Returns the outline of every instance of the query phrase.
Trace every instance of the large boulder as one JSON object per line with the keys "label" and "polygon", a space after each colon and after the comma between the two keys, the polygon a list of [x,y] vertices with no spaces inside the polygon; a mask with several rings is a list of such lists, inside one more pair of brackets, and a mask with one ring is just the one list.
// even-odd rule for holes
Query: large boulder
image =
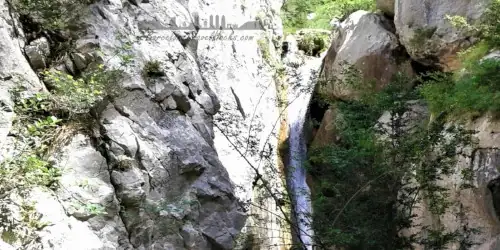
{"label": "large boulder", "polygon": [[395,26],[401,42],[405,47],[412,58],[424,65],[438,67],[448,71],[459,67],[459,63],[456,56],[459,51],[472,45],[475,40],[472,35],[464,32],[456,28],[446,19],[446,15],[453,16],[463,16],[471,23],[475,23],[483,14],[488,4],[492,0],[480,0],[476,1],[462,0],[452,0],[434,1],[418,0],[414,1],[396,0],[395,9]]}
{"label": "large boulder", "polygon": [[[246,218],[234,193],[235,188],[219,158],[213,144],[214,133],[212,116],[220,109],[219,99],[212,90],[214,83],[202,75],[198,59],[193,51],[197,46],[167,29],[157,19],[164,19],[178,11],[178,19],[191,22],[190,11],[176,1],[152,1],[138,8],[122,5],[116,1],[113,6],[99,5],[101,12],[92,17],[91,37],[97,37],[106,61],[111,66],[120,67],[120,62],[113,54],[125,41],[135,41],[129,53],[133,55],[135,65],[126,69],[122,83],[125,90],[122,95],[104,108],[100,122],[106,138],[106,152],[109,164],[110,177],[121,208],[122,221],[129,235],[130,244],[137,249],[233,249],[235,239],[245,223]],[[160,62],[158,68],[160,75],[142,75],[143,68],[150,62]],[[147,37],[136,39],[141,35],[140,26],[161,26],[153,29]],[[140,17],[138,21],[130,23],[132,29],[121,24],[133,17]],[[120,38],[110,34],[125,33],[127,38]],[[205,13],[199,10],[200,19],[206,18]]]}
{"label": "large boulder", "polygon": [[344,82],[351,71],[351,67],[360,72],[365,82],[374,81],[377,89],[380,89],[388,83],[396,72],[403,71],[409,73],[413,72],[409,63],[405,56],[404,50],[400,45],[392,27],[390,20],[380,15],[363,11],[357,11],[349,16],[341,25],[340,29],[334,34],[332,45],[328,51],[323,63],[321,79],[318,89],[320,96],[328,98],[349,100],[358,97],[360,93],[354,89],[354,87]]}
{"label": "large boulder", "polygon": [[44,37],[35,40],[25,47],[25,53],[33,69],[37,70],[44,69],[47,65],[47,57],[49,56],[50,52],[50,48],[48,40]]}

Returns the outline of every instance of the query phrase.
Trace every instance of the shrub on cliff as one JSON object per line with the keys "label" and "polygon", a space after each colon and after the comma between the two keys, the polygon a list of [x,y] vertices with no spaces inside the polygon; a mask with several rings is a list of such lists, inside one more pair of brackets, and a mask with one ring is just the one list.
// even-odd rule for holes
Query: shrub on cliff
{"label": "shrub on cliff", "polygon": [[307,31],[301,36],[299,36],[298,43],[298,48],[306,53],[306,55],[314,56],[318,55],[323,52],[327,49],[330,43],[329,35],[328,33],[314,32],[307,32]]}
{"label": "shrub on cliff", "polygon": [[482,33],[482,37],[492,45],[492,47],[500,47],[500,0],[493,0],[485,14],[484,18],[484,22],[480,29]]}
{"label": "shrub on cliff", "polygon": [[51,98],[54,110],[57,110],[70,115],[84,114],[89,112],[95,105],[107,97],[111,97],[117,94],[118,84],[121,74],[121,70],[105,70],[103,65],[99,65],[97,68],[88,72],[84,72],[82,76],[77,78],[63,72],[55,70],[44,72],[45,80],[47,82],[54,87]]}
{"label": "shrub on cliff", "polygon": [[486,55],[489,50],[500,48],[500,0],[493,0],[488,7],[478,24],[470,24],[464,16],[453,16],[447,15],[446,18],[451,24],[465,32],[472,32],[477,34],[482,41],[473,46],[473,47],[461,52],[460,51],[463,63],[467,64],[471,60],[475,61],[481,59],[482,56]]}
{"label": "shrub on cliff", "polygon": [[12,5],[17,12],[21,15],[22,19],[31,19],[31,21],[42,25],[43,28],[49,30],[73,30],[77,28],[81,25],[82,21],[81,19],[86,10],[86,6],[94,2],[94,0],[12,0]]}
{"label": "shrub on cliff", "polygon": [[430,79],[420,89],[422,94],[429,104],[431,111],[435,113],[446,112],[450,117],[459,118],[472,118],[477,117],[489,112],[497,115],[500,114],[500,88],[498,84],[500,81],[500,60],[489,59],[481,62],[476,62],[471,64],[466,73],[462,73],[457,78],[450,74],[438,73],[432,74]]}
{"label": "shrub on cliff", "polygon": [[[38,231],[48,224],[40,220],[40,215],[31,203],[26,200],[28,194],[34,189],[58,188],[60,170],[53,165],[53,161],[49,160],[54,150],[57,150],[69,133],[76,130],[85,132],[95,120],[90,113],[100,102],[107,98],[113,98],[120,89],[118,84],[121,79],[122,69],[106,69],[102,64],[88,69],[76,77],[54,69],[43,73],[45,83],[50,87],[50,92],[44,92],[32,93],[25,88],[23,84],[11,91],[14,102],[14,111],[15,115],[10,132],[13,138],[12,147],[5,156],[0,158],[0,235],[1,239],[12,245],[18,246],[23,249],[32,242],[39,240]],[[103,214],[102,208],[93,204],[87,204],[81,207],[91,214]],[[118,55],[127,67],[132,59],[126,50],[120,49]]]}
{"label": "shrub on cliff", "polygon": [[455,26],[464,30],[477,32],[481,40],[472,47],[459,53],[463,68],[458,72],[446,74],[442,73],[434,73],[429,75],[427,80],[424,85],[420,87],[420,92],[427,101],[432,112],[437,113],[445,112],[450,118],[459,119],[472,119],[488,113],[498,116],[500,113],[500,88],[497,86],[500,81],[500,60],[496,59],[489,59],[483,60],[484,56],[493,50],[500,49],[500,0],[493,0],[484,15],[480,24],[470,25],[464,17],[456,16],[447,16],[447,19]]}

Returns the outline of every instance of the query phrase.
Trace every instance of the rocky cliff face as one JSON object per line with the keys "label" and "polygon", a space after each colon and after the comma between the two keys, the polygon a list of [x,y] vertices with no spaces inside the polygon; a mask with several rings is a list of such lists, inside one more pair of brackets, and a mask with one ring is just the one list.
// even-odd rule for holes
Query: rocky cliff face
{"label": "rocky cliff face", "polygon": [[[307,57],[299,51],[294,38],[287,38],[288,52],[281,59],[282,31],[279,10],[283,2],[279,0],[204,0],[200,1],[120,0],[89,1],[81,18],[86,27],[70,38],[70,49],[58,45],[63,35],[40,30],[35,21],[17,11],[10,1],[0,0],[0,163],[0,182],[17,185],[0,185],[0,211],[1,249],[279,249],[290,244],[289,222],[282,215],[291,217],[285,204],[284,167],[278,156],[278,142],[285,142],[287,135],[285,104],[286,83],[302,83],[308,87],[315,79],[301,79],[303,75],[313,75],[320,59]],[[446,19],[446,15],[461,15],[474,22],[480,19],[489,1],[376,1],[383,14],[355,11],[334,30],[332,43],[324,58],[315,95],[345,101],[357,100],[359,93],[351,86],[339,83],[349,75],[345,65],[352,65],[364,80],[373,80],[377,91],[387,85],[396,71],[414,75],[420,66],[450,71],[458,68],[457,52],[472,45],[476,40],[475,35],[453,27]],[[418,212],[418,223],[408,230],[419,231],[421,226],[442,227],[451,230],[481,227],[481,233],[474,235],[472,240],[483,243],[478,249],[496,249],[499,244],[498,193],[498,124],[486,116],[470,124],[470,128],[478,131],[479,146],[470,150],[471,157],[461,159],[451,175],[439,183],[452,191],[450,195],[462,217],[447,213],[438,218],[431,216],[427,204],[422,203]],[[71,79],[100,64],[107,68],[120,68],[123,72],[113,88],[119,92],[117,96],[103,100],[87,114],[85,128],[72,123],[57,125],[56,117],[49,116],[47,121],[37,120],[30,124],[19,124],[25,117],[23,110],[45,115],[42,96],[55,88],[52,83],[43,79],[43,69],[59,70]],[[329,107],[321,117],[320,125],[312,137],[312,146],[323,146],[336,142],[337,136],[333,122],[337,115],[336,107]],[[45,155],[26,158],[23,166],[36,169],[21,168],[12,172],[8,164],[27,148],[44,146]],[[38,129],[58,127],[49,146],[38,140],[29,140],[20,130],[46,138]],[[465,181],[460,175],[464,170],[473,172],[472,189],[464,191],[456,187]],[[51,177],[57,172],[58,186],[54,188]],[[173,29],[174,22],[188,28]],[[234,29],[245,23],[245,29]],[[34,177],[42,179],[33,184]]]}
{"label": "rocky cliff face", "polygon": [[[467,33],[452,26],[445,16],[462,15],[472,23],[477,22],[483,14],[489,1],[477,1],[473,3],[469,1],[397,1],[377,1],[378,7],[387,15],[376,14],[359,11],[352,14],[343,22],[335,33],[333,42],[323,62],[322,75],[327,82],[322,86],[317,87],[315,95],[338,100],[352,100],[357,98],[358,94],[340,81],[345,70],[341,62],[346,62],[360,72],[364,78],[374,80],[377,87],[385,86],[395,72],[401,71],[412,74],[422,69],[421,65],[445,71],[455,70],[460,67],[457,52],[471,46],[478,39],[471,33]],[[500,145],[497,139],[498,122],[489,117],[482,117],[468,124],[468,128],[476,131],[477,145],[469,150],[469,157],[461,157],[453,170],[453,174],[443,178],[438,184],[450,190],[449,199],[452,205],[452,211],[438,217],[432,215],[429,205],[424,202],[418,205],[416,221],[410,233],[419,233],[424,228],[432,228],[452,232],[469,230],[467,239],[478,244],[466,249],[498,249],[499,222],[498,207],[498,149]],[[322,120],[312,141],[311,147],[324,146],[334,143],[338,140],[334,124],[337,114],[336,107],[331,107],[321,116]],[[468,181],[462,176],[463,172],[470,172],[475,177]],[[459,244],[446,245],[447,249],[459,249]],[[470,189],[462,190],[461,185],[471,185]],[[395,13],[394,20],[386,19]],[[424,246],[416,245],[417,249],[424,249]],[[480,230],[471,234],[473,228]],[[487,58],[494,58],[493,54]]]}
{"label": "rocky cliff face", "polygon": [[478,21],[491,1],[488,0],[471,2],[467,1],[443,1],[439,2],[425,1],[395,1],[395,13],[394,22],[401,42],[405,47],[413,59],[423,64],[441,68],[446,71],[458,69],[460,65],[457,58],[457,53],[462,49],[468,48],[476,41],[474,34],[453,27],[446,16],[464,16],[469,22],[474,23]]}
{"label": "rocky cliff face", "polygon": [[[19,197],[14,190],[1,202],[12,211],[21,211],[21,202],[32,201],[35,212],[45,224],[35,234],[37,240],[29,242],[27,249],[234,249],[238,235],[246,222],[245,208],[238,198],[252,198],[252,172],[223,135],[235,131],[256,138],[259,147],[268,143],[275,148],[276,140],[261,142],[274,128],[264,128],[256,132],[246,128],[253,126],[261,127],[275,117],[275,85],[271,70],[261,55],[265,49],[274,55],[274,43],[279,44],[282,23],[277,16],[282,1],[246,1],[239,3],[232,1],[130,1],[112,0],[94,3],[90,7],[91,13],[86,18],[87,29],[77,38],[75,51],[63,58],[62,63],[50,65],[46,57],[51,52],[47,40],[49,34],[25,34],[18,15],[6,1],[0,1],[0,82],[0,144],[3,159],[16,154],[18,139],[11,131],[16,117],[12,92],[15,87],[24,87],[26,97],[48,91],[35,71],[49,65],[71,74],[83,70],[94,61],[103,61],[106,67],[118,67],[124,60],[116,55],[116,49],[127,45],[126,51],[134,61],[126,67],[124,77],[116,87],[124,91],[115,100],[103,102],[93,115],[96,121],[91,132],[68,129],[61,135],[63,143],[54,146],[50,159],[51,164],[61,172],[59,188],[52,190],[42,187],[31,188],[27,197]],[[266,30],[219,30],[218,36],[233,35],[236,40],[198,38],[213,35],[214,30],[194,29],[185,31],[170,29],[170,20],[175,18],[177,22],[199,26],[210,21],[211,15],[224,16],[226,21],[240,25],[249,21],[259,21]],[[142,70],[151,61],[161,62],[161,76],[144,77]],[[2,249],[22,247],[20,241],[3,239],[9,242]],[[225,119],[214,119],[214,117],[232,117],[234,124],[224,124]],[[259,38],[268,41],[266,48],[258,47]],[[12,224],[21,219],[23,214],[13,214]],[[242,187],[242,191],[236,191],[235,184]]]}
{"label": "rocky cliff face", "polygon": [[[436,216],[431,213],[430,204],[424,200],[417,205],[416,216],[413,227],[406,232],[419,234],[423,227],[442,228],[449,232],[460,232],[468,237],[463,239],[474,243],[469,249],[497,249],[499,231],[498,196],[498,184],[499,172],[498,167],[499,153],[497,149],[499,143],[496,134],[498,127],[498,122],[486,117],[482,117],[468,124],[469,128],[478,132],[474,135],[478,139],[478,143],[473,149],[467,149],[467,157],[461,157],[454,169],[452,174],[447,176],[443,175],[443,179],[439,181],[439,185],[449,189],[449,199],[452,209],[440,216]],[[460,249],[460,244],[456,243],[448,245],[446,249]],[[464,178],[463,172],[470,172],[473,178]],[[463,189],[463,185],[470,185],[471,189]],[[416,245],[416,249],[425,249],[421,246]]]}

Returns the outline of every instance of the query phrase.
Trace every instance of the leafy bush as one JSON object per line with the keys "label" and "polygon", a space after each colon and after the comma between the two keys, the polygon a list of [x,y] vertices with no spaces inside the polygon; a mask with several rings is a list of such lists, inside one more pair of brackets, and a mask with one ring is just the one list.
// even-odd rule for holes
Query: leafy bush
{"label": "leafy bush", "polygon": [[[326,147],[312,149],[309,156],[310,166],[308,171],[319,179],[315,181],[313,201],[313,221],[315,232],[320,242],[327,246],[342,246],[348,249],[396,249],[394,244],[398,241],[397,236],[392,229],[395,225],[392,217],[398,189],[398,175],[392,174],[385,174],[391,171],[388,165],[380,159],[384,145],[379,144],[376,139],[376,121],[386,107],[385,103],[392,103],[397,95],[380,95],[376,98],[350,102],[340,102],[335,104],[339,111],[338,117],[333,121],[341,139],[337,144]],[[349,205],[350,197],[371,180],[376,180],[370,186],[369,191],[363,189]],[[389,97],[392,101],[382,99]]]}
{"label": "leafy bush", "polygon": [[0,179],[2,183],[0,186],[0,191],[4,194],[16,189],[22,189],[37,186],[42,186],[53,187],[57,182],[59,175],[58,169],[52,168],[48,162],[42,159],[37,154],[23,153],[25,154],[18,155],[13,159],[7,159],[0,164],[1,167],[0,172]]}
{"label": "leafy bush", "polygon": [[161,66],[161,62],[157,60],[151,60],[153,61],[149,61],[144,65],[143,72],[143,76],[148,77],[164,76],[165,74],[162,69]]}
{"label": "leafy bush", "polygon": [[[15,103],[14,110],[17,116],[13,123],[12,133],[17,137],[11,156],[0,161],[0,209],[2,213],[0,217],[0,228],[2,239],[12,244],[25,245],[37,239],[36,231],[45,225],[39,221],[39,215],[32,206],[17,205],[20,203],[10,199],[10,194],[19,195],[22,202],[33,187],[56,188],[60,174],[59,169],[55,167],[46,159],[49,149],[54,143],[61,126],[71,120],[79,118],[107,96],[116,94],[116,84],[122,71],[116,70],[106,71],[101,65],[97,69],[85,73],[80,77],[76,79],[71,76],[59,71],[50,71],[44,72],[45,80],[51,82],[54,88],[51,93],[37,93],[28,97],[23,89],[15,89],[12,93]],[[87,208],[90,214],[101,214],[103,210],[98,207],[92,206]],[[15,210],[19,210],[21,219],[16,218]]]}
{"label": "leafy bush", "polygon": [[490,47],[487,42],[483,41],[481,41],[469,48],[458,53],[458,55],[464,69],[467,69],[473,67],[475,63],[476,63],[489,53]]}
{"label": "leafy bush", "polygon": [[[15,111],[18,115],[13,124],[14,128],[11,132],[17,137],[17,142],[14,146],[12,156],[7,156],[0,163],[0,228],[2,239],[11,244],[26,244],[36,239],[36,231],[45,225],[39,219],[39,215],[32,205],[27,204],[21,199],[22,203],[11,200],[11,194],[23,198],[35,187],[41,187],[56,188],[60,174],[59,169],[55,168],[45,159],[44,155],[47,149],[52,142],[60,123],[60,119],[50,115],[51,104],[48,94],[39,93],[29,97],[23,97],[18,90],[13,92],[15,99]],[[21,214],[17,217],[13,210],[18,210]],[[14,205],[18,209],[13,209]]]}
{"label": "leafy bush", "polygon": [[481,62],[472,63],[467,72],[455,77],[449,74],[437,73],[430,75],[430,79],[424,85],[420,87],[420,91],[429,104],[431,111],[437,113],[444,112],[448,113],[450,117],[469,118],[473,118],[488,112],[496,114],[500,113],[500,88],[498,84],[500,80],[500,61],[492,59],[488,59]]}
{"label": "leafy bush", "polygon": [[446,19],[454,26],[461,29],[466,32],[473,32],[477,33],[484,43],[480,47],[484,47],[486,43],[490,48],[496,48],[500,47],[500,0],[493,0],[490,4],[479,22],[475,24],[471,24],[467,22],[466,18],[462,16],[451,16],[447,15]]}
{"label": "leafy bush", "polygon": [[62,121],[50,113],[53,105],[50,102],[50,96],[45,93],[38,93],[30,97],[22,97],[19,92],[14,92],[15,102],[14,110],[18,116],[13,124],[14,127],[13,132],[18,138],[20,149],[16,146],[15,155],[0,162],[0,188],[0,193],[6,193],[16,189],[22,191],[34,186],[38,186],[55,187],[59,174],[58,169],[53,168],[50,163],[44,159],[44,155],[49,146],[52,142]]}
{"label": "leafy bush", "polygon": [[492,47],[500,47],[500,0],[493,0],[487,10],[485,14],[483,23],[478,27],[481,32],[481,37],[487,41]]}
{"label": "leafy bush", "polygon": [[99,204],[90,203],[84,204],[79,201],[75,201],[72,205],[72,207],[81,213],[84,213],[91,216],[104,215],[108,214],[107,213],[105,207]]}
{"label": "leafy bush", "polygon": [[99,65],[97,69],[84,73],[81,77],[76,79],[70,75],[57,70],[47,71],[44,72],[45,80],[51,83],[54,87],[52,98],[53,109],[68,113],[71,115],[88,113],[91,108],[108,96],[115,96],[118,92],[118,81],[120,80],[121,72],[120,70],[105,70],[103,65]]}
{"label": "leafy bush", "polygon": [[298,48],[303,51],[308,55],[312,55],[313,56],[321,53],[326,50],[329,46],[329,35],[324,33],[319,33],[309,32],[300,37],[300,38],[298,42]]}
{"label": "leafy bush", "polygon": [[75,30],[79,28],[82,23],[82,17],[86,12],[87,6],[95,1],[93,0],[13,0],[12,4],[15,10],[22,16],[31,18],[34,22],[42,25],[44,29],[53,30]]}
{"label": "leafy bush", "polygon": [[472,47],[459,53],[459,57],[462,63],[462,70],[453,74],[434,73],[428,76],[429,79],[420,87],[420,91],[429,104],[431,111],[435,113],[445,112],[450,117],[455,117],[461,119],[471,119],[482,115],[486,113],[490,113],[498,116],[500,111],[500,88],[497,86],[500,79],[500,60],[490,59],[481,61],[491,50],[500,48],[500,0],[493,0],[485,13],[479,23],[469,24],[465,18],[460,16],[447,16],[446,18],[456,27],[462,29],[467,32],[473,32],[479,35],[482,40]]}
{"label": "leafy bush", "polygon": [[[282,20],[283,18],[285,28],[290,31],[303,28],[317,28],[330,29],[330,22],[333,18],[344,19],[350,14],[358,10],[375,10],[375,1],[371,0],[290,0],[286,1],[282,9]],[[310,20],[307,19],[307,15],[314,12],[316,15],[314,19]]]}

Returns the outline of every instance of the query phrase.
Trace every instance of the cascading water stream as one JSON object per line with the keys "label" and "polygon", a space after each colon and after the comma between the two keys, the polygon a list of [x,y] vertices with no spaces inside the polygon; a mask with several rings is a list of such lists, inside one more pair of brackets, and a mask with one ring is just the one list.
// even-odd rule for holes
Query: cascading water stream
{"label": "cascading water stream", "polygon": [[288,98],[290,102],[288,108],[288,115],[290,132],[289,137],[289,149],[290,159],[288,171],[288,176],[289,188],[292,194],[293,204],[298,231],[297,236],[307,250],[313,250],[313,233],[311,216],[312,212],[309,187],[306,181],[306,171],[304,167],[304,163],[307,159],[306,139],[304,135],[304,126],[309,103],[316,77],[316,73],[321,64],[321,58],[310,58],[305,64],[298,68],[296,72],[297,76],[294,83],[289,87]]}
{"label": "cascading water stream", "polygon": [[290,187],[294,201],[294,210],[298,227],[298,236],[307,249],[312,249],[312,239],[313,231],[311,227],[311,221],[310,216],[312,212],[310,197],[310,190],[306,182],[306,173],[303,164],[306,159],[307,152],[303,129],[310,94],[306,93],[301,93],[289,107],[288,115],[290,120],[290,135],[289,139],[290,153],[290,178],[289,176]]}

